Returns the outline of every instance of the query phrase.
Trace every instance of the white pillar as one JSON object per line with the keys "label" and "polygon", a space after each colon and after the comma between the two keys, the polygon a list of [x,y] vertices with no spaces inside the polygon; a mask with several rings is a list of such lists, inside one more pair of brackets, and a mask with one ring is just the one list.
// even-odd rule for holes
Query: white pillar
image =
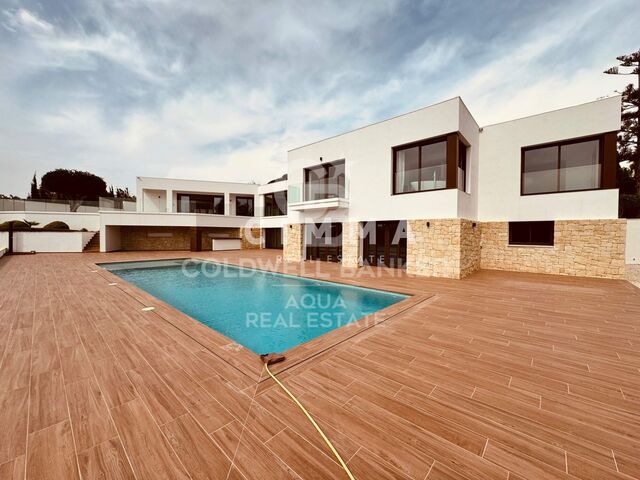
{"label": "white pillar", "polygon": [[166,191],[166,209],[167,213],[173,213],[174,211],[173,198],[173,190],[169,189],[167,190]]}
{"label": "white pillar", "polygon": [[224,194],[224,207],[225,205],[224,215],[231,215],[232,210],[231,209],[231,202],[230,193],[226,192]]}

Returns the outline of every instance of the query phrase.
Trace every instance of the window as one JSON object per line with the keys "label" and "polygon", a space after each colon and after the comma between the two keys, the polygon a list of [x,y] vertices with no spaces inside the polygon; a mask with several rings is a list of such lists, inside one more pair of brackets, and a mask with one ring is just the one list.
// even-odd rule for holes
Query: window
{"label": "window", "polygon": [[280,191],[278,192],[270,193],[264,195],[264,199],[265,209],[264,216],[276,216],[287,215],[287,191]]}
{"label": "window", "polygon": [[236,196],[236,216],[254,216],[254,196]]}
{"label": "window", "polygon": [[601,176],[602,169],[601,150],[601,143],[599,138],[562,142],[558,144],[524,148],[522,155],[522,167],[521,190],[522,195],[545,193],[551,193],[598,189],[602,187]]}
{"label": "window", "polygon": [[458,147],[458,180],[457,184],[459,189],[464,192],[466,192],[467,182],[467,146],[459,140]]}
{"label": "window", "polygon": [[394,148],[394,163],[393,167],[394,181],[394,194],[423,191],[446,188],[447,154],[447,144],[446,139],[437,139],[435,140],[428,140],[412,146]]}
{"label": "window", "polygon": [[224,195],[210,195],[188,194],[183,194],[177,193],[177,211],[180,213],[196,213],[217,214],[224,215]]}
{"label": "window", "polygon": [[305,178],[305,201],[310,201],[334,198],[345,198],[345,161],[341,160],[333,162],[319,165],[304,170]]}
{"label": "window", "polygon": [[554,221],[534,221],[532,222],[509,222],[509,245],[515,245],[554,246]]}

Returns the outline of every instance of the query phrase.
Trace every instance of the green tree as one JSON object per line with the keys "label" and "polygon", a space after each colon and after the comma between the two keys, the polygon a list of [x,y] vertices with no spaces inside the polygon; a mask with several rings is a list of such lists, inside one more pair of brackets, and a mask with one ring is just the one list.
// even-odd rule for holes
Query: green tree
{"label": "green tree", "polygon": [[633,53],[616,57],[620,64],[605,70],[605,74],[620,75],[635,75],[638,79],[638,87],[635,87],[633,82],[627,85],[622,92],[622,127],[618,137],[618,160],[630,169],[635,185],[635,193],[640,194],[640,151],[638,148],[638,139],[640,136],[640,50]]}
{"label": "green tree", "polygon": [[31,182],[29,199],[38,199],[40,198],[40,194],[37,182],[36,174],[35,171]]}
{"label": "green tree", "polygon": [[107,183],[101,178],[89,172],[75,170],[57,169],[46,173],[42,176],[40,189],[46,198],[70,200],[73,212],[77,209],[83,201],[97,201],[100,196],[107,196]]}

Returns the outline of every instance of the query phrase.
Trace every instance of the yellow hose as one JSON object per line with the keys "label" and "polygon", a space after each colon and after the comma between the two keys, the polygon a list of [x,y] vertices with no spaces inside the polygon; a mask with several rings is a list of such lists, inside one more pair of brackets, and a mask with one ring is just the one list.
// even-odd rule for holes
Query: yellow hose
{"label": "yellow hose", "polygon": [[265,362],[265,368],[269,374],[275,381],[299,407],[316,429],[346,472],[350,480],[355,480],[355,478],[344,461],[331,442],[324,433],[316,422],[301,403],[298,400],[270,371],[267,364]]}

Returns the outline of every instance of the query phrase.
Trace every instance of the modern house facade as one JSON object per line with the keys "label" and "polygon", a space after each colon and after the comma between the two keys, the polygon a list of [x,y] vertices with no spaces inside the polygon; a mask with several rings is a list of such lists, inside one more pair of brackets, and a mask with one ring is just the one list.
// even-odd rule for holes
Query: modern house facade
{"label": "modern house facade", "polygon": [[[142,177],[138,177],[136,183],[137,203],[135,212],[101,212],[101,251],[128,250],[211,250],[217,243],[227,249],[234,244],[227,240],[237,240],[237,248],[282,248],[281,233],[286,215],[286,181],[260,185],[249,183],[223,182]],[[276,196],[283,211],[277,211],[271,200]]]}
{"label": "modern house facade", "polygon": [[[590,103],[480,128],[460,98],[454,99],[290,151],[288,157],[290,201],[288,223],[285,230],[285,259],[292,261],[315,258],[333,260],[338,256],[345,266],[354,267],[364,264],[399,266],[416,275],[461,278],[480,268],[617,278],[624,276],[625,220],[618,220],[618,192],[616,188],[616,134],[620,126],[620,97],[612,97]],[[327,241],[326,236],[341,234],[341,238]]]}
{"label": "modern house facade", "polygon": [[[90,215],[91,231],[99,224],[100,251],[131,250],[200,250],[242,248],[281,248],[286,261],[318,260],[339,262],[350,268],[372,265],[402,268],[414,275],[462,278],[481,268],[623,279],[625,272],[625,243],[630,243],[626,221],[618,219],[618,191],[616,187],[616,134],[620,127],[620,96],[615,96],[588,103],[483,127],[479,125],[459,97],[288,151],[286,176],[264,185],[242,183],[138,177],[136,211],[106,210]],[[638,228],[628,228],[632,238]]]}

